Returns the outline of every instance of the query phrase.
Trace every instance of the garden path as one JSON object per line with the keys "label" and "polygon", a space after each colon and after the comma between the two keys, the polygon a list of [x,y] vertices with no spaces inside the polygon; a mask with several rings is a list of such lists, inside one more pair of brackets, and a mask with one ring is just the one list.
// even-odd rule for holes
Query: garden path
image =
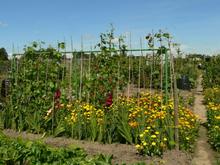
{"label": "garden path", "polygon": [[201,74],[197,81],[197,87],[195,95],[194,110],[195,114],[198,115],[201,120],[202,125],[201,126],[199,130],[199,136],[197,140],[194,158],[193,157],[192,164],[193,165],[212,165],[214,158],[214,153],[210,146],[208,142],[207,131],[207,130],[203,125],[207,120],[206,113],[206,109],[204,104],[203,103],[204,98],[202,92],[203,91],[202,84],[202,76]]}

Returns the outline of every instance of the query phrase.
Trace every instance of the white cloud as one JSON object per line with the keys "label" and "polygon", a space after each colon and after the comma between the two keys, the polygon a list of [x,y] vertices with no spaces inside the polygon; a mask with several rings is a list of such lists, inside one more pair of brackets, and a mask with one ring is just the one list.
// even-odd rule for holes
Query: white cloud
{"label": "white cloud", "polygon": [[1,21],[0,22],[0,27],[7,27],[8,25],[8,24]]}

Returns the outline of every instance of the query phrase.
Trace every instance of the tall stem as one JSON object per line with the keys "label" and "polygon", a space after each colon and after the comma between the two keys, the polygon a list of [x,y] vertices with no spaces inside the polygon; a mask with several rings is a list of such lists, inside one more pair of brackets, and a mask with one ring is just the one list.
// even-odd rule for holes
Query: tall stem
{"label": "tall stem", "polygon": [[80,70],[80,83],[79,96],[79,100],[83,99],[82,98],[82,84],[83,70],[83,36],[81,36],[81,55]]}
{"label": "tall stem", "polygon": [[[70,57],[69,72],[69,101],[72,102],[72,70],[73,56]],[[73,45],[72,36],[71,39],[71,52],[73,52]]]}
{"label": "tall stem", "polygon": [[139,58],[138,72],[138,104],[139,106],[140,95],[140,91],[141,77],[141,59],[143,55],[142,48],[142,40],[140,37],[140,42],[141,52],[141,56]]}
{"label": "tall stem", "polygon": [[[127,98],[131,97],[130,96],[130,89],[131,75],[131,61],[132,51],[130,51],[129,60],[129,68],[128,66],[129,73],[128,84],[127,89],[128,87],[127,91],[128,89],[127,94]],[[131,41],[131,32],[130,35],[129,40],[130,50],[132,50]]]}
{"label": "tall stem", "polygon": [[165,103],[167,106],[168,100],[168,54],[166,51],[165,56]]}
{"label": "tall stem", "polygon": [[162,44],[162,32],[160,32],[161,36],[159,40],[160,40],[160,49],[161,53],[160,51],[161,61],[161,68],[160,81],[161,95],[161,99],[162,97],[161,102],[161,109],[163,104],[162,98],[163,100],[163,59]]}
{"label": "tall stem", "polygon": [[174,132],[175,136],[175,144],[176,144],[175,146],[178,151],[179,149],[179,128],[178,130],[179,126],[179,116],[178,101],[178,94],[177,87],[176,76],[174,66],[174,59],[172,53],[170,53],[172,64],[173,80],[173,86],[174,90],[173,88],[174,96],[173,95],[174,99],[174,124],[175,128]]}

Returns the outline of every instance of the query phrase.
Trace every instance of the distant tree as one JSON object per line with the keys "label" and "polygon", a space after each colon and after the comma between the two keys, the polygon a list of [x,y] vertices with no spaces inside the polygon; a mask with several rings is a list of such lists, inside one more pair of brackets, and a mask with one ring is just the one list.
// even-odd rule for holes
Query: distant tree
{"label": "distant tree", "polygon": [[5,48],[0,48],[0,61],[8,61],[8,55]]}

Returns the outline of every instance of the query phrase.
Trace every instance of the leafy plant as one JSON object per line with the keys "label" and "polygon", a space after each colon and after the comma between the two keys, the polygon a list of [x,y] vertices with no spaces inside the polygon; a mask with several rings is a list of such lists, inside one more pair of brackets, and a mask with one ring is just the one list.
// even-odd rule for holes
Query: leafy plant
{"label": "leafy plant", "polygon": [[24,141],[20,139],[12,139],[5,136],[1,133],[0,138],[0,163],[3,164],[75,164],[73,165],[84,164],[89,165],[96,164],[100,164],[111,165],[112,156],[110,156],[98,155],[92,158],[87,157],[86,153],[81,149],[77,148],[54,148],[47,146],[41,142],[39,141],[31,142],[33,141]]}
{"label": "leafy plant", "polygon": [[220,60],[220,55],[216,55],[218,56],[206,57],[204,62],[203,63],[204,68],[203,83],[203,87],[206,88],[212,88],[220,85],[220,74],[219,76],[220,70],[219,66]]}

